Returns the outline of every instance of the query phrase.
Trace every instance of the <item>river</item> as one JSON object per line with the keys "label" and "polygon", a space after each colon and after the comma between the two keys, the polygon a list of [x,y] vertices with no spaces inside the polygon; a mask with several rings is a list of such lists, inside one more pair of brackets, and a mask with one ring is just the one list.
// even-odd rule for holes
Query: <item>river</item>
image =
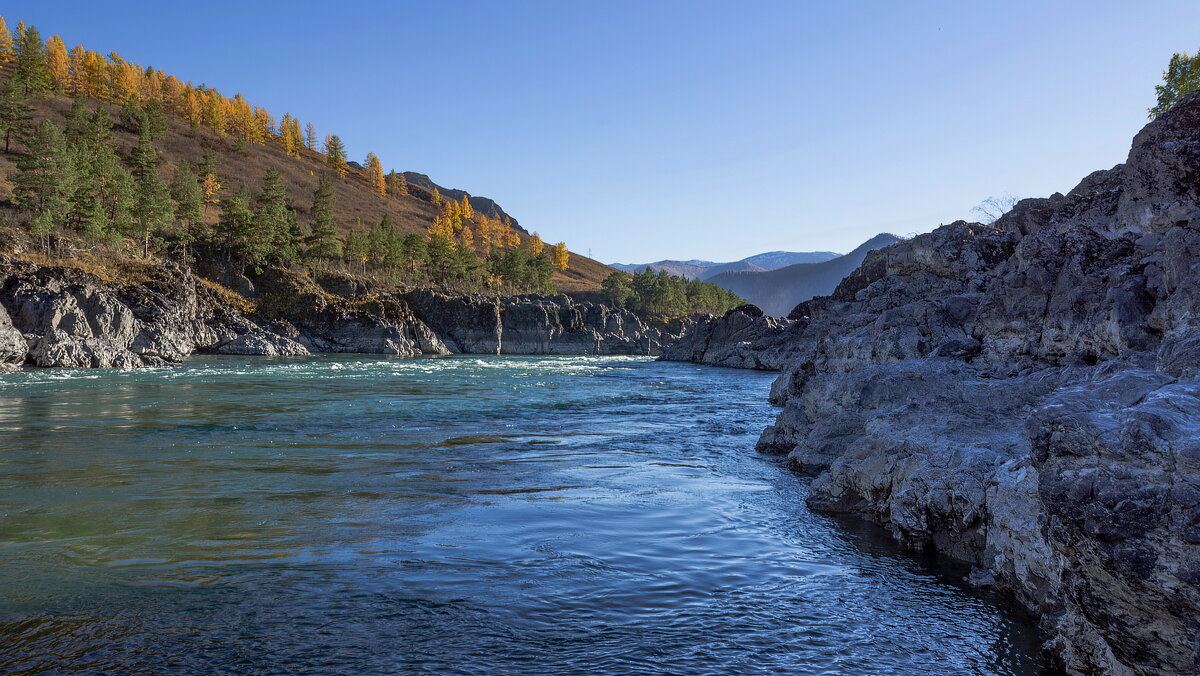
{"label": "river", "polygon": [[811,513],[803,504],[808,481],[754,451],[755,438],[775,413],[766,401],[772,375],[629,358],[567,357],[468,357],[397,359],[343,355],[296,358],[196,357],[177,368],[128,371],[28,370],[0,375],[0,672],[78,669],[115,672],[556,673],[1037,674],[1043,667],[1032,622],[1005,602],[962,583],[966,570],[900,552],[880,530]]}

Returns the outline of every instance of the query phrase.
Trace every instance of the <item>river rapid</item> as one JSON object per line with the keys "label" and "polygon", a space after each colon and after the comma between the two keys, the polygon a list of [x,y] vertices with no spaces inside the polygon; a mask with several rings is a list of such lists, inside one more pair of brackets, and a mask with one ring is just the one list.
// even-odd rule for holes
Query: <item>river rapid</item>
{"label": "river rapid", "polygon": [[1043,670],[1034,623],[1004,601],[964,585],[965,569],[900,552],[880,530],[811,513],[803,504],[808,481],[754,451],[756,437],[776,413],[765,401],[773,375],[632,358],[568,357],[460,357],[409,359],[325,355],[305,358],[194,357],[178,368],[124,371],[28,370],[0,375],[0,671],[391,673],[575,673],[1036,674]]}

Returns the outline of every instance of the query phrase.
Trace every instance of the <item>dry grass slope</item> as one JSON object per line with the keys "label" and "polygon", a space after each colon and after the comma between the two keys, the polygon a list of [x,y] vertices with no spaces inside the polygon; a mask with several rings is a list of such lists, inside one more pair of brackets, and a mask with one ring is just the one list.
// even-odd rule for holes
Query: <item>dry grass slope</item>
{"label": "dry grass slope", "polygon": [[[324,156],[306,149],[301,149],[299,158],[289,157],[275,144],[247,145],[244,152],[237,152],[234,139],[219,136],[205,128],[194,128],[178,117],[168,115],[168,130],[159,147],[164,179],[169,181],[174,168],[181,162],[198,163],[208,147],[215,151],[225,195],[235,194],[243,183],[256,192],[267,169],[274,168],[281,172],[291,201],[302,223],[308,222],[310,206],[319,175],[327,169]],[[384,197],[372,190],[364,173],[352,169],[345,177],[335,181],[337,212],[335,216],[340,230],[344,233],[354,228],[357,220],[366,228],[387,214],[405,232],[424,233],[438,209],[429,202],[429,192],[419,186],[410,186],[410,194]],[[575,293],[597,291],[600,283],[613,269],[592,259],[571,253],[568,271],[555,272],[553,281],[561,292]],[[35,111],[35,121],[50,119],[62,126],[71,106],[71,100],[63,95],[32,101]],[[0,154],[0,195],[7,196],[13,188],[7,176],[15,167],[16,156]],[[126,157],[136,142],[136,135],[117,125],[113,130]],[[219,217],[219,208],[209,207],[205,219],[214,224]],[[119,108],[107,105],[114,124],[118,122]],[[10,66],[0,72],[0,82],[8,80]],[[12,223],[15,212],[7,210],[5,221]],[[549,242],[557,241],[551,232],[542,235]]]}

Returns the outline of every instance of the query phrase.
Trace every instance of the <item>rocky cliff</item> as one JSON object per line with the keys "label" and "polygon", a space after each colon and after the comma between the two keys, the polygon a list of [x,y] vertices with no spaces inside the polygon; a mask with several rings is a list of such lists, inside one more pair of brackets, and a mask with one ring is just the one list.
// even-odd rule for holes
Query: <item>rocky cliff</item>
{"label": "rocky cliff", "polygon": [[333,294],[293,276],[272,271],[255,281],[257,308],[249,314],[238,309],[238,297],[196,277],[190,270],[169,263],[153,269],[146,280],[136,283],[107,283],[93,275],[70,267],[53,267],[0,258],[0,364],[51,367],[142,367],[175,364],[194,352],[251,355],[301,355],[320,352],[355,352],[406,356],[460,353],[503,354],[658,354],[663,344],[677,339],[680,327],[649,326],[631,313],[595,303],[579,303],[567,296],[498,298],[481,296],[454,296],[424,289],[396,295],[353,288],[348,296]]}
{"label": "rocky cliff", "polygon": [[731,366],[781,369],[770,396],[783,410],[759,440],[760,449],[785,454],[795,467],[815,474],[809,502],[817,509],[858,514],[886,526],[900,541],[975,563],[974,581],[1009,590],[1042,618],[1052,652],[1072,674],[1200,674],[1200,96],[1193,96],[1137,134],[1126,163],[1088,176],[1071,193],[1023,201],[992,226],[958,222],[869,254],[832,295],[799,304],[786,322],[772,323],[744,311],[699,324],[665,356]]}

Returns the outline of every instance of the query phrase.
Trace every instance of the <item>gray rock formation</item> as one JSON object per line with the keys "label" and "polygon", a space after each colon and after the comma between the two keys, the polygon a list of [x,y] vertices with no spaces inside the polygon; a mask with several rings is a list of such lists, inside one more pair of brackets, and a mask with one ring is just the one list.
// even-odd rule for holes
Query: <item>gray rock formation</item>
{"label": "gray rock formation", "polygon": [[973,581],[1008,590],[1043,619],[1051,651],[1072,674],[1200,674],[1200,179],[1200,96],[1193,96],[1137,134],[1126,164],[1094,173],[1067,194],[1023,201],[991,227],[959,222],[871,253],[832,295],[797,305],[786,325],[776,326],[735,313],[701,324],[663,357],[760,368],[783,362],[770,396],[783,410],[759,440],[760,450],[783,453],[796,468],[816,474],[808,499],[816,509],[857,514],[881,524],[908,546],[933,549],[974,564]]}
{"label": "gray rock formation", "polygon": [[[505,354],[657,354],[665,343],[676,341],[682,327],[648,326],[631,313],[595,303],[577,303],[565,296],[497,298],[478,296],[453,296],[423,289],[400,295],[381,293],[344,298],[293,275],[271,270],[253,283],[258,310],[254,315],[245,315],[186,270],[169,264],[155,271],[152,279],[139,284],[111,284],[77,269],[40,266],[26,262],[0,259],[0,364],[22,364],[47,367],[129,368],[170,365],[197,351],[221,354],[290,356],[321,352],[350,352],[409,356],[460,353]],[[345,286],[344,280],[322,280],[328,286]],[[369,290],[352,285],[347,291],[355,295]]]}
{"label": "gray rock formation", "polygon": [[678,341],[664,348],[661,361],[687,361],[717,366],[763,370],[779,370],[795,352],[797,345],[786,333],[792,321],[765,316],[762,310],[752,305],[743,305],[731,310],[721,317],[704,317]]}

